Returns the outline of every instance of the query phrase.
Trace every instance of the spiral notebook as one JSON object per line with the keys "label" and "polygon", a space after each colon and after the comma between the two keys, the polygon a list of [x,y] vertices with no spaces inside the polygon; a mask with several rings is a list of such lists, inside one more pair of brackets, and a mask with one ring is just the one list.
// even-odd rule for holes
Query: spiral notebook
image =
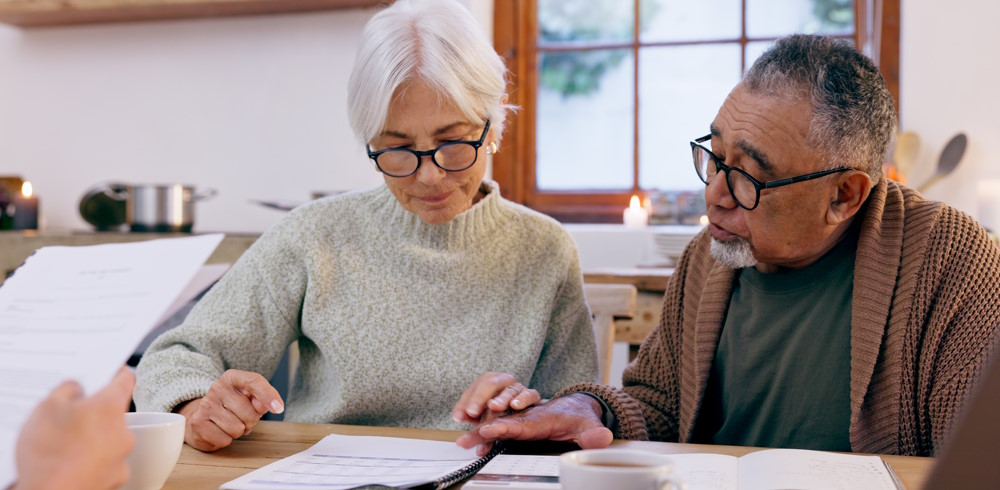
{"label": "spiral notebook", "polygon": [[273,490],[281,488],[348,489],[376,485],[413,489],[442,489],[468,478],[504,449],[499,444],[485,457],[476,457],[474,450],[463,449],[451,442],[371,436],[346,436],[333,434],[326,437],[305,451],[285,458],[224,484],[221,488],[228,490]]}

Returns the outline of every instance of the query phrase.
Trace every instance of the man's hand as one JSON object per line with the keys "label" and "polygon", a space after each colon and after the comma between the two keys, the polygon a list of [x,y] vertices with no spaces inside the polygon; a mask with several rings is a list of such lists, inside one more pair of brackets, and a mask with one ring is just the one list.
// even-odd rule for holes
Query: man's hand
{"label": "man's hand", "polygon": [[128,409],[136,379],[129,369],[123,367],[110,384],[89,398],[84,398],[82,388],[78,383],[70,381],[63,383],[53,390],[49,396],[36,407],[23,426],[16,445],[16,460],[18,480],[13,489],[22,490],[70,488],[89,490],[111,490],[124,484],[129,474],[126,459],[134,444],[134,437],[126,425],[124,414]]}
{"label": "man's hand", "polygon": [[610,430],[604,427],[601,421],[602,410],[600,404],[590,396],[582,394],[572,394],[553,399],[544,404],[533,406],[523,411],[485,421],[459,438],[456,442],[460,447],[469,448],[475,446],[479,455],[486,455],[495,440],[548,440],[573,442],[585,449],[607,447],[614,437]]}
{"label": "man's hand", "polygon": [[214,451],[230,445],[233,440],[250,433],[264,414],[270,412],[278,414],[283,412],[284,405],[278,392],[260,374],[237,370],[228,370],[211,386],[207,395],[201,398],[193,400],[179,407],[176,411],[186,417],[185,441],[191,446],[202,451]]}
{"label": "man's hand", "polygon": [[522,410],[540,401],[541,397],[537,391],[526,387],[517,381],[515,377],[506,373],[487,372],[478,377],[465,391],[452,410],[452,419],[460,423],[480,423],[484,416],[489,416],[487,410],[497,413],[502,413],[508,410]]}

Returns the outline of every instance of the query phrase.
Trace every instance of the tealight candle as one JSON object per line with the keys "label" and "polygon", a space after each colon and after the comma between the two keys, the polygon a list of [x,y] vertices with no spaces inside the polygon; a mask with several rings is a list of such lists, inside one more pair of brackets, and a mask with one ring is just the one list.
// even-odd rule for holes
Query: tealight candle
{"label": "tealight candle", "polygon": [[640,205],[638,196],[634,195],[631,198],[629,207],[624,210],[623,217],[623,222],[626,227],[631,228],[639,228],[644,227],[648,224],[649,216],[648,210]]}
{"label": "tealight candle", "polygon": [[34,196],[32,186],[30,182],[25,181],[22,185],[22,190],[20,196],[15,196],[12,202],[13,212],[13,229],[20,230],[38,230],[38,221],[39,205],[38,198]]}

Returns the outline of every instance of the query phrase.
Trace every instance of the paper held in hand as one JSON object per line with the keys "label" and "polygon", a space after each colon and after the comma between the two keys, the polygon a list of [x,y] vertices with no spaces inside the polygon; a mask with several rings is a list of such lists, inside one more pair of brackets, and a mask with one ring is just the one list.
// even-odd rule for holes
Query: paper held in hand
{"label": "paper held in hand", "polygon": [[5,488],[15,480],[15,445],[21,426],[36,405],[61,382],[72,379],[80,382],[86,394],[92,394],[106,384],[126,361],[139,343],[189,283],[221,241],[224,235],[216,234],[180,238],[80,247],[48,247],[37,250],[0,288],[0,378],[5,382],[0,394],[0,406],[4,415],[0,423],[0,488]]}

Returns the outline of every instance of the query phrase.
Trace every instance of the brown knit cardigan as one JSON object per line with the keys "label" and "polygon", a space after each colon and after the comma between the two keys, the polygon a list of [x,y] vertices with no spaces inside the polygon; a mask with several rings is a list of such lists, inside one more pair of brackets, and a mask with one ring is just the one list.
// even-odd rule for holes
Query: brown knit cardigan
{"label": "brown knit cardigan", "polygon": [[[912,189],[882,179],[873,190],[864,211],[856,256],[851,321],[850,442],[854,452],[931,456],[938,448],[988,360],[1000,327],[1000,254],[976,220],[942,203],[925,200]],[[693,240],[681,258],[665,293],[661,323],[641,345],[638,357],[624,372],[624,389],[588,384],[570,387],[560,393],[584,391],[602,398],[615,414],[617,421],[616,438],[690,442],[736,277],[735,271],[716,262],[709,253],[710,236],[704,231]]]}

